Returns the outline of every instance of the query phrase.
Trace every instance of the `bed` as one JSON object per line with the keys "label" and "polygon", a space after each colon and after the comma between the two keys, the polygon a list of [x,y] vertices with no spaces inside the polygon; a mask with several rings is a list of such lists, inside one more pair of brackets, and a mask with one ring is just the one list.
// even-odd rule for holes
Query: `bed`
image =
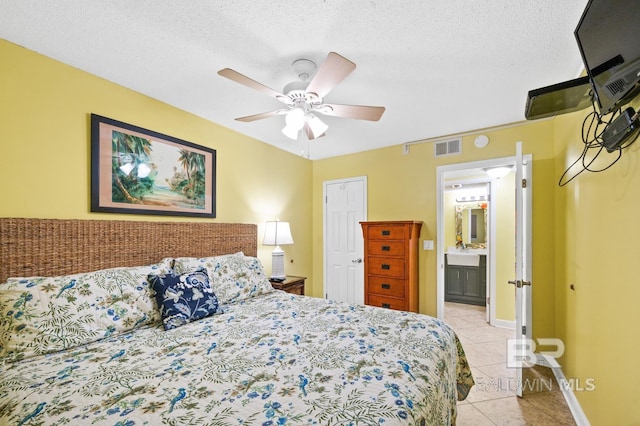
{"label": "bed", "polygon": [[[438,425],[455,424],[456,400],[463,400],[474,383],[464,352],[454,332],[444,322],[428,316],[290,294],[272,289],[257,256],[257,226],[250,224],[155,222],[0,218],[0,356],[0,425],[160,425],[338,425],[409,424]],[[187,298],[186,309],[176,302]]]}

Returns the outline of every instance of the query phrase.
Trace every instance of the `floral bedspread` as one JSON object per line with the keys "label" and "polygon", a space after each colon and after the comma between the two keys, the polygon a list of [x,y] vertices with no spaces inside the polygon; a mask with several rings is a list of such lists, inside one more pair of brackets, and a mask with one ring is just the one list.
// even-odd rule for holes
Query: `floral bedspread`
{"label": "floral bedspread", "polygon": [[206,318],[173,330],[164,331],[161,325],[147,326],[67,351],[44,355],[0,367],[0,424],[17,425],[161,425],[379,425],[421,424],[442,425],[455,423],[456,400],[465,398],[474,381],[456,335],[446,324],[429,316],[364,306],[357,306],[274,291],[227,307],[225,313]]}

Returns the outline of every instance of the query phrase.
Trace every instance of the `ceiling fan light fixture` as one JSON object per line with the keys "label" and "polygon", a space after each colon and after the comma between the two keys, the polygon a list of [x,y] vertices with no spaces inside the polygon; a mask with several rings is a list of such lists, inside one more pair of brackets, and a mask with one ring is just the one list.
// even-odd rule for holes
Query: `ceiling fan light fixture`
{"label": "ceiling fan light fixture", "polygon": [[487,175],[488,175],[492,178],[497,179],[504,177],[510,173],[512,169],[512,165],[508,165],[506,166],[502,166],[490,168],[487,168],[483,169]]}
{"label": "ceiling fan light fixture", "polygon": [[297,140],[300,129],[287,125],[282,129],[282,133],[289,138],[295,140]]}
{"label": "ceiling fan light fixture", "polygon": [[291,127],[293,129],[300,130],[304,126],[305,120],[305,111],[300,108],[293,108],[286,114],[285,118],[285,122],[287,127]]}
{"label": "ceiling fan light fixture", "polygon": [[328,129],[328,125],[326,124],[315,115],[311,115],[307,120],[307,122],[315,138],[316,138],[323,134]]}
{"label": "ceiling fan light fixture", "polygon": [[219,75],[235,82],[264,93],[285,104],[288,108],[236,118],[237,121],[249,122],[279,115],[285,115],[285,126],[281,131],[289,138],[296,139],[302,129],[308,139],[312,140],[324,136],[328,126],[314,115],[317,114],[377,122],[386,108],[379,106],[332,104],[323,104],[324,97],[349,75],[356,68],[356,64],[335,52],[329,52],[326,59],[318,69],[316,63],[308,59],[297,59],[291,64],[292,70],[298,80],[286,85],[282,93],[272,89],[228,67],[218,71]]}

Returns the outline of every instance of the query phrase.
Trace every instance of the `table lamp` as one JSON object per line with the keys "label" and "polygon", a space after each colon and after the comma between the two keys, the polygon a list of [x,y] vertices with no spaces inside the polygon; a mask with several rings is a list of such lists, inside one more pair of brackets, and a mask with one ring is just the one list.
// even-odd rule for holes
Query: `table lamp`
{"label": "table lamp", "polygon": [[272,253],[272,274],[270,279],[274,281],[284,281],[286,277],[284,270],[284,252],[280,247],[280,245],[293,244],[294,242],[291,234],[289,222],[273,221],[267,221],[263,242],[263,245],[267,245],[276,246]]}

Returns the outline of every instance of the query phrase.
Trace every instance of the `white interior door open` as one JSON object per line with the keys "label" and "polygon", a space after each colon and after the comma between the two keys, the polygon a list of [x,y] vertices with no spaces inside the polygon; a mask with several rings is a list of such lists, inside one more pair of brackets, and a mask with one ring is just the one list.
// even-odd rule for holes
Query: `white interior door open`
{"label": "white interior door open", "polygon": [[366,197],[367,180],[365,176],[347,179],[337,180],[324,182],[324,294],[325,298],[351,303],[364,304],[364,266],[363,262],[364,248],[364,241],[359,221],[366,221]]}
{"label": "white interior door open", "polygon": [[532,229],[531,225],[532,203],[532,183],[530,158],[528,162],[523,157],[521,141],[516,143],[516,245],[515,279],[508,282],[515,287],[515,307],[516,321],[515,340],[509,343],[508,360],[508,365],[516,368],[516,392],[519,397],[523,396],[523,367],[527,367],[533,361],[531,340],[532,334],[532,255],[531,251],[532,243]]}

